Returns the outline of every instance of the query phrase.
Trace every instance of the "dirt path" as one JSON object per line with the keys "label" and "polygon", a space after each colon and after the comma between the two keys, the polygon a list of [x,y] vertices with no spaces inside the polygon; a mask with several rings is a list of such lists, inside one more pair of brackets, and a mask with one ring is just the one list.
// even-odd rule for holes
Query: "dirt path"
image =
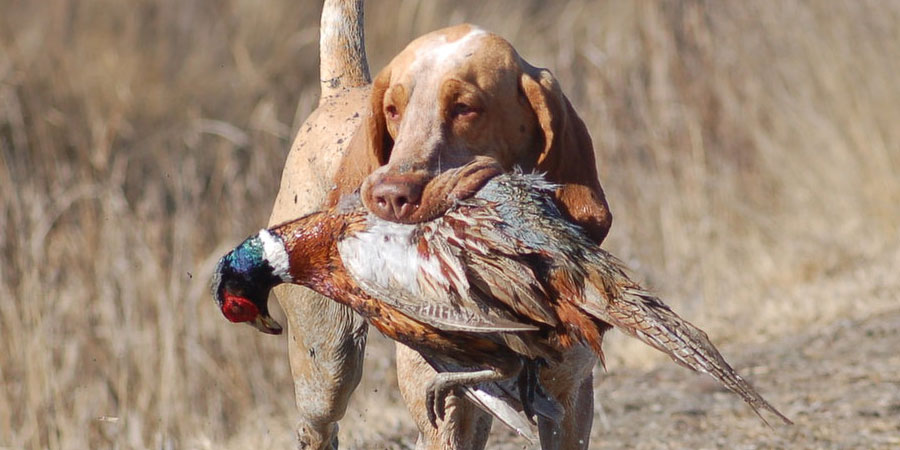
{"label": "dirt path", "polygon": [[[707,376],[693,374],[671,363],[651,371],[619,370],[598,378],[595,393],[597,403],[591,449],[633,448],[638,449],[745,449],[768,448],[813,449],[900,449],[900,310],[855,322],[845,321],[799,336],[784,338],[748,353],[737,346],[723,346],[723,352],[769,401],[794,421],[795,426],[785,426],[770,417],[771,429],[762,423],[737,397],[723,390]],[[501,449],[526,448],[522,439],[498,434],[490,447]]]}
{"label": "dirt path", "polygon": [[[781,338],[762,345],[734,344],[719,345],[724,355],[771,403],[796,423],[787,427],[768,415],[772,428],[768,427],[736,396],[722,389],[706,375],[695,374],[667,360],[651,369],[616,369],[595,378],[595,416],[590,449],[900,449],[900,307],[867,318],[841,321],[800,334]],[[415,444],[415,430],[398,395],[391,360],[393,344],[382,337],[371,336],[367,372],[348,414],[342,423],[342,449],[413,449]],[[294,448],[292,424],[285,416],[267,413],[265,440],[261,444],[259,427],[250,429],[225,448]],[[503,450],[536,448],[503,427],[495,426],[487,448]]]}

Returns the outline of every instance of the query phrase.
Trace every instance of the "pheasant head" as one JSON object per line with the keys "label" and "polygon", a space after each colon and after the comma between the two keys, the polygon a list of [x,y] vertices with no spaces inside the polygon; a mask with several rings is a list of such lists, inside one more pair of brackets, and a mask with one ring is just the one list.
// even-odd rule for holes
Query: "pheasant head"
{"label": "pheasant head", "polygon": [[264,229],[249,238],[222,258],[219,262],[213,276],[212,293],[223,315],[232,322],[246,322],[265,333],[272,334],[281,334],[282,326],[269,315],[267,303],[270,290],[276,285],[292,281],[288,254],[281,238]]}

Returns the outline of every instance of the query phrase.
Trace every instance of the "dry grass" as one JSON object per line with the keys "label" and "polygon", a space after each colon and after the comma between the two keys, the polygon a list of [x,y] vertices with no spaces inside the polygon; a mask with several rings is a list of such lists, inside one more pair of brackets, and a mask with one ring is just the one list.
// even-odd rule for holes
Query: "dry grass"
{"label": "dry grass", "polygon": [[[0,0],[0,305],[0,448],[282,448],[290,445],[293,407],[284,341],[226,323],[212,305],[206,287],[214,259],[266,221],[291,136],[317,101],[317,3],[292,1],[62,0],[31,1]],[[576,0],[547,5],[539,1],[446,2],[374,1],[367,10],[368,49],[374,71],[417,34],[460,21],[476,22],[509,38],[530,62],[553,69],[593,132],[604,182],[616,219],[607,247],[622,257],[683,314],[708,329],[718,342],[746,342],[793,333],[846,316],[863,317],[896,305],[897,295],[864,296],[872,284],[858,269],[896,261],[900,198],[900,3],[870,0],[830,2],[593,2]],[[369,370],[342,431],[343,443],[401,446],[409,444],[411,426],[391,384],[390,346],[376,338],[367,362]],[[613,367],[655,364],[656,357],[616,338],[609,344]],[[851,277],[864,292],[841,292],[841,277]],[[836,289],[809,289],[824,282]]]}

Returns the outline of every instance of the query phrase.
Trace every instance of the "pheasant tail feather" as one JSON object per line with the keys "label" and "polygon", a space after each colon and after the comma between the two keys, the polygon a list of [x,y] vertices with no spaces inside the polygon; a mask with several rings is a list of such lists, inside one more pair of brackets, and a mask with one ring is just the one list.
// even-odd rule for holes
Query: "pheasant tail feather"
{"label": "pheasant tail feather", "polygon": [[728,389],[741,397],[768,426],[768,422],[761,414],[762,410],[770,411],[788,425],[793,423],[768,402],[730,366],[704,332],[679,316],[660,300],[630,280],[618,261],[608,253],[602,252],[598,255],[602,261],[587,278],[583,303],[579,306],[591,316],[612,325],[668,355],[676,362],[692,370],[709,374]]}

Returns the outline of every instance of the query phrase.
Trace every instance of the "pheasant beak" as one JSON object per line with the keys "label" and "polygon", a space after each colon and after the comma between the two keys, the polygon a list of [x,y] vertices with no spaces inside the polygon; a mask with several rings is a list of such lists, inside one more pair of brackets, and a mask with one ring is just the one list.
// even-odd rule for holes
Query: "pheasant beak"
{"label": "pheasant beak", "polygon": [[249,322],[248,323],[263,333],[278,335],[282,333],[283,329],[281,325],[267,313],[262,312]]}

